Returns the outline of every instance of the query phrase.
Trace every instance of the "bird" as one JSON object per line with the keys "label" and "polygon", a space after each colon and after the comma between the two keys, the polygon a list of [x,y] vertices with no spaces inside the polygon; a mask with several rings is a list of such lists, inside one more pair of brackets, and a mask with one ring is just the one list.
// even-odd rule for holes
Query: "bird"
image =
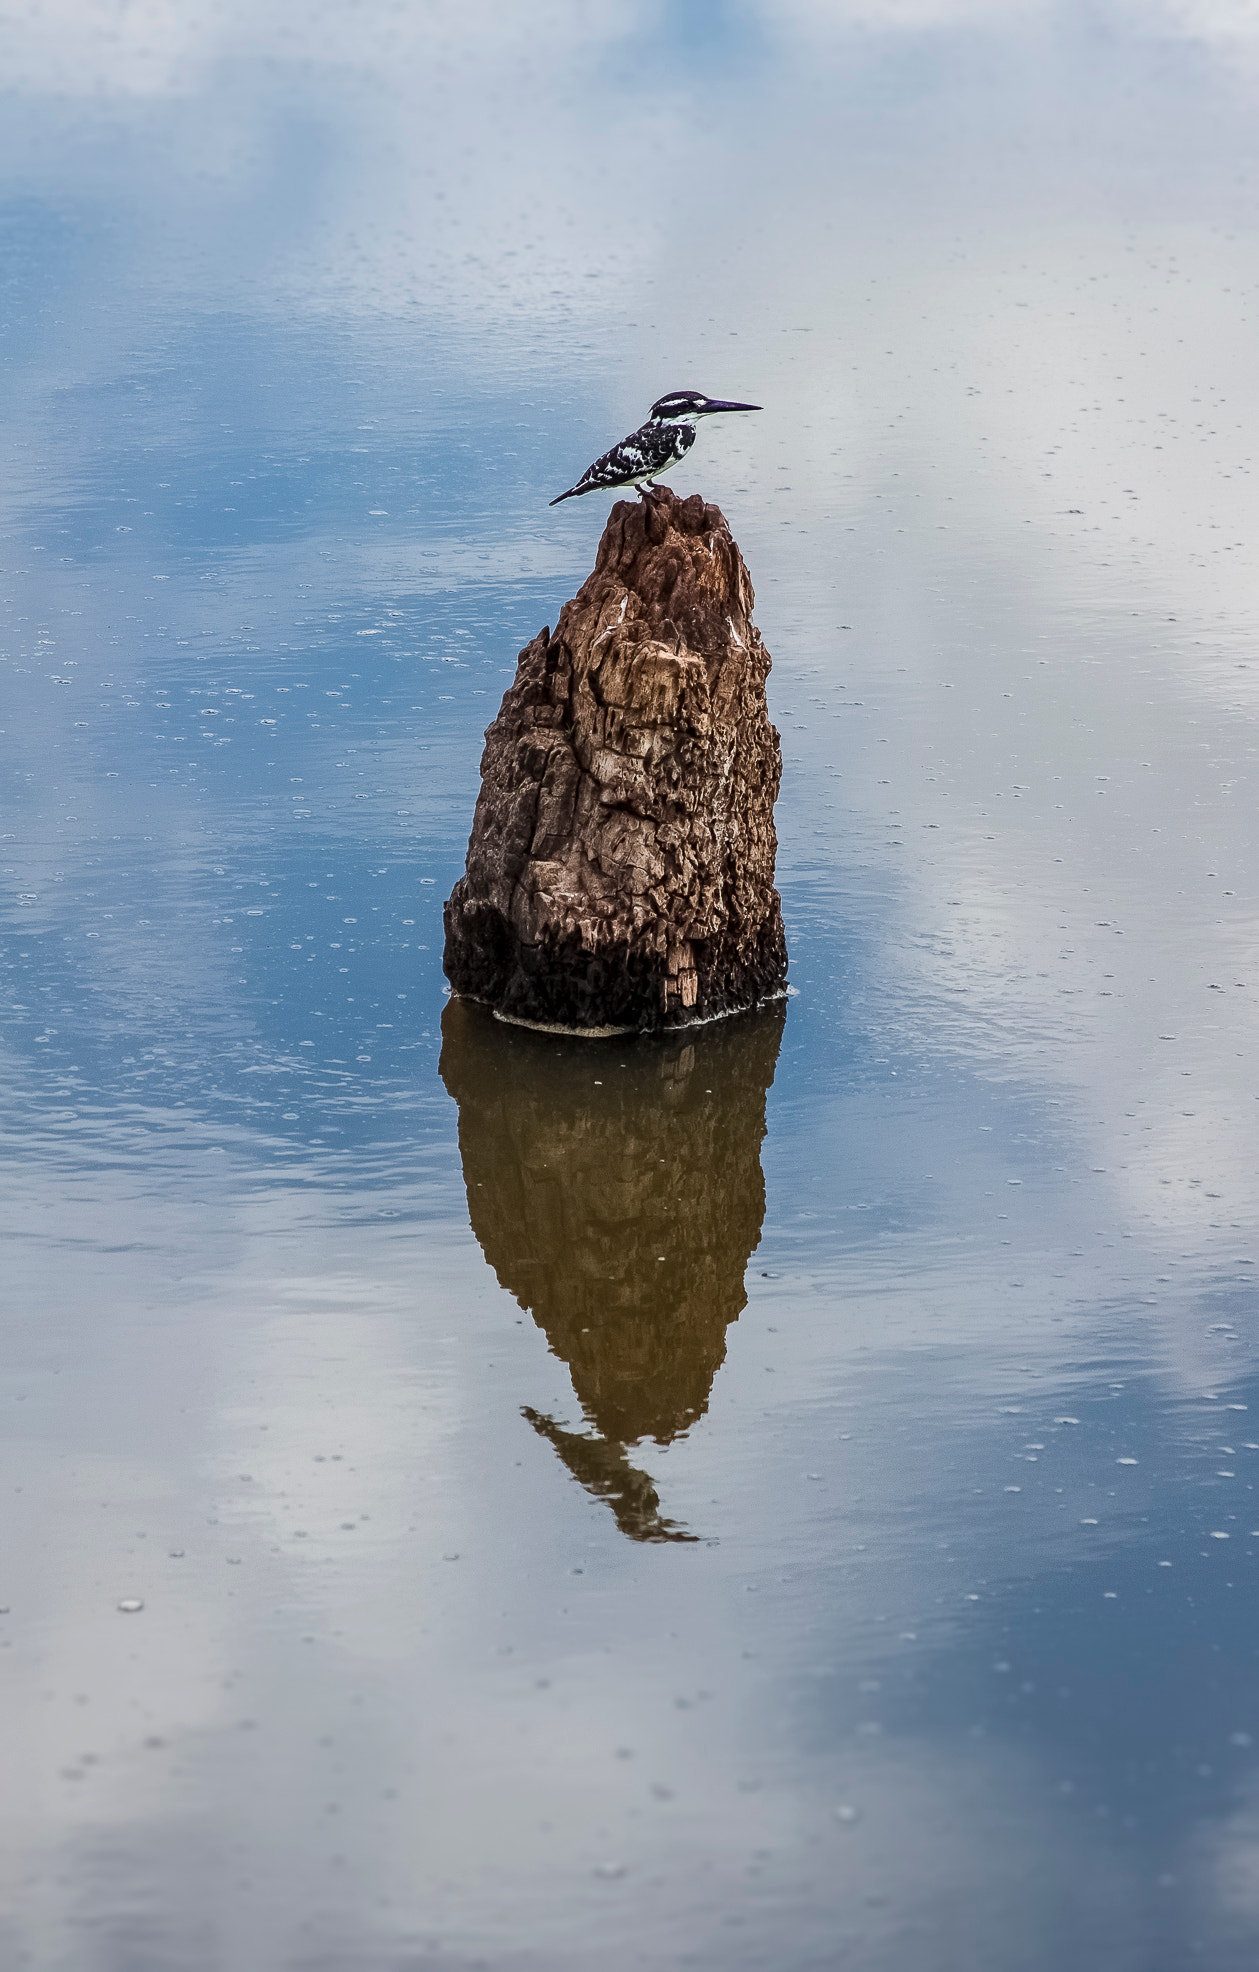
{"label": "bird", "polygon": [[661,397],[652,405],[647,421],[595,461],[572,487],[548,503],[552,506],[593,491],[633,486],[645,500],[656,477],[680,461],[696,440],[696,419],[717,413],[761,410],[759,405],[714,399],[694,390],[680,390]]}

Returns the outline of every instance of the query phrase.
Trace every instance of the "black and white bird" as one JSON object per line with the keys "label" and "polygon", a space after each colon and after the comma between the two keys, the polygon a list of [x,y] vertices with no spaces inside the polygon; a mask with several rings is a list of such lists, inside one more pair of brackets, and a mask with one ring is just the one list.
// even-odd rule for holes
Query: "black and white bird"
{"label": "black and white bird", "polygon": [[712,399],[696,391],[675,391],[654,402],[647,421],[589,466],[575,485],[550,502],[550,506],[594,491],[633,486],[646,498],[645,489],[684,457],[696,439],[696,419],[717,413],[761,410],[757,405]]}

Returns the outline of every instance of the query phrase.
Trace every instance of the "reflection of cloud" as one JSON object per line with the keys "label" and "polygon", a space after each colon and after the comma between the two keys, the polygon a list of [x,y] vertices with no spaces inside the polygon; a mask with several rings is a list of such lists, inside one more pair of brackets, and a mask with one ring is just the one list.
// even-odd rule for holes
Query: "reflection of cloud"
{"label": "reflection of cloud", "polygon": [[[650,185],[662,172],[674,113],[668,101],[644,103],[637,117],[639,198],[625,201],[605,142],[595,78],[628,29],[621,10],[559,1],[525,12],[476,6],[248,7],[238,1],[199,13],[172,0],[128,7],[57,0],[6,22],[7,139],[27,182],[80,187],[87,176],[159,227],[164,281],[179,267],[201,283],[212,261],[214,285],[264,285],[270,298],[393,310],[491,309],[496,314],[588,312],[643,264],[655,238]],[[199,216],[193,241],[178,219],[191,206]]]}
{"label": "reflection of cloud", "polygon": [[[1253,1966],[1259,1958],[1259,1780],[1252,1768],[1240,1782],[1238,1805],[1222,1820],[1201,1823],[1167,1873],[1168,1887],[1180,1881],[1186,1885],[1191,1914],[1188,1927],[1197,1940],[1207,1940],[1212,1966]],[[1223,1760],[1252,1760],[1250,1749],[1255,1721],[1248,1715],[1228,1749],[1221,1749]]]}
{"label": "reflection of cloud", "polygon": [[[788,274],[757,284],[777,308],[816,254],[818,235],[857,193],[847,224],[863,224],[905,194],[905,172],[950,173],[961,158],[1001,159],[1021,185],[1031,151],[1056,158],[1054,177],[1106,195],[1095,168],[1099,142],[1127,141],[1151,102],[1142,149],[1162,159],[1170,92],[1147,76],[1144,91],[1116,88],[1127,54],[1169,37],[1190,37],[1230,85],[1251,12],[1240,0],[1172,0],[1155,9],[1117,0],[1086,17],[1068,0],[801,0],[714,10],[712,69],[680,45],[673,11],[654,3],[625,8],[558,0],[529,10],[370,1],[361,7],[228,3],[199,12],[174,0],[53,0],[8,18],[5,74],[10,140],[27,182],[67,182],[67,160],[88,151],[96,180],[152,211],[178,193],[199,208],[197,252],[208,261],[217,197],[235,250],[222,253],[219,280],[253,278],[281,303],[491,321],[598,317],[670,339],[670,313],[691,338],[727,284],[714,278],[713,245],[740,255],[759,233],[779,239]],[[768,150],[797,155],[790,201],[745,134],[753,117]],[[1173,98],[1191,126],[1212,89],[1196,69]],[[695,303],[680,319],[666,301],[680,290],[670,248],[697,276]],[[1089,132],[1062,114],[1083,81],[1098,122]],[[609,120],[634,129],[633,167],[605,140]],[[1001,70],[983,81],[969,62],[978,36]],[[921,41],[931,62],[908,79],[900,56]],[[190,246],[171,224],[163,264]],[[724,216],[742,218],[733,242]]]}
{"label": "reflection of cloud", "polygon": [[[1259,409],[1251,352],[1254,243],[1164,226],[1111,231],[1078,221],[1062,240],[1040,234],[1033,259],[994,236],[969,241],[964,258],[925,238],[916,254],[873,255],[859,310],[837,282],[798,318],[812,329],[773,377],[783,433],[763,427],[761,473],[786,470],[806,512],[799,529],[740,531],[753,570],[773,556],[777,592],[761,605],[789,623],[808,594],[819,661],[777,678],[775,700],[811,723],[791,733],[781,842],[787,889],[831,860],[821,910],[841,916],[853,866],[884,866],[890,900],[869,972],[882,1026],[900,1044],[1006,1069],[1065,1102],[1060,1155],[1079,1158],[1079,1205],[1164,1248],[1192,1236],[1218,1252],[1252,1251],[1259,1109],[1252,1099],[1259,941],[1251,877],[1259,850],[1249,786],[1256,710],[1253,432]],[[791,814],[791,786],[826,778],[840,818],[825,844],[803,802]],[[833,579],[817,557],[816,513],[838,520],[847,550]],[[825,635],[834,620],[855,625],[851,638]]]}
{"label": "reflection of cloud", "polygon": [[450,82],[448,73],[427,78],[417,66],[425,61],[447,64],[470,56],[501,74],[525,62],[527,72],[559,47],[574,61],[587,49],[616,41],[629,30],[624,11],[601,0],[542,0],[526,12],[473,0],[454,9],[443,0],[414,0],[402,10],[384,0],[351,9],[339,4],[296,5],[290,0],[253,5],[231,0],[197,11],[180,0],[138,0],[121,7],[116,0],[45,0],[42,5],[6,15],[6,86],[87,94],[103,90],[132,95],[182,94],[199,85],[220,65],[265,58],[286,60],[309,74],[323,67],[340,68],[350,75],[406,76],[420,85]]}
{"label": "reflection of cloud", "polygon": [[[277,0],[254,6],[235,0],[196,10],[178,0],[43,0],[43,5],[5,11],[6,88],[32,91],[143,96],[186,93],[222,67],[252,60],[284,61],[306,72],[331,67],[359,77],[375,74],[414,89],[458,81],[458,64],[472,60],[486,72],[533,82],[562,62],[571,67],[605,55],[625,42],[667,41],[667,11],[658,5],[616,6],[608,0],[542,0],[525,10],[481,0],[454,8],[444,0],[413,0],[404,10],[382,0],[352,8]],[[738,14],[719,9],[710,37],[715,45],[735,42],[755,28],[810,44],[857,30],[869,35],[935,34],[979,25],[1009,35],[1033,20],[1070,20],[1078,11],[1063,0],[773,0],[751,0]],[[1114,0],[1100,11],[1113,27],[1227,43],[1259,34],[1259,18],[1249,0],[1161,0],[1153,6],[1132,0]]]}
{"label": "reflection of cloud", "polygon": [[[1006,34],[1033,21],[1070,24],[1079,10],[1061,0],[777,0],[756,10],[811,39],[833,39],[856,29],[869,34],[939,34],[952,30],[975,27]],[[1126,28],[1149,35],[1183,36],[1226,43],[1259,35],[1259,15],[1250,0],[1152,0],[1112,0],[1111,6],[1100,8],[1094,18],[1107,18],[1112,30]]]}

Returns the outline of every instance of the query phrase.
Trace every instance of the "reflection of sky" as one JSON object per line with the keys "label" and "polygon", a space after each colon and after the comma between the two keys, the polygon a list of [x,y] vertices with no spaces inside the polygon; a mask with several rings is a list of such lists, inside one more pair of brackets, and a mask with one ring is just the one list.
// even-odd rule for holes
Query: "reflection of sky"
{"label": "reflection of sky", "polygon": [[[256,1964],[503,1963],[656,1962],[911,1965],[1250,1965],[1258,1920],[1253,1691],[1255,1116],[1255,32],[1246,6],[749,5],[718,8],[44,7],[6,21],[2,167],[8,463],[0,505],[3,813],[6,1416],[13,1555],[0,1590],[14,1689],[1,1932],[17,1964]],[[786,762],[779,866],[797,987],[768,1104],[765,1225],[704,1419],[686,1436],[636,1454],[695,1547],[632,1549],[520,1417],[521,1406],[581,1426],[567,1367],[492,1276],[468,1229],[453,1107],[438,1084],[441,904],[461,864],[482,733],[520,648],[586,573],[604,509],[544,503],[670,384],[760,400],[762,417],[703,434],[683,477],[726,508],[753,572]]]}

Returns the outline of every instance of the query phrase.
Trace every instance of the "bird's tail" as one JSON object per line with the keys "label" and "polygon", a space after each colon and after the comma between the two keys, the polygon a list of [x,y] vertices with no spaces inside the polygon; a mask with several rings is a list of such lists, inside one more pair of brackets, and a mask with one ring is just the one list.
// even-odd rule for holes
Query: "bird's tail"
{"label": "bird's tail", "polygon": [[577,487],[568,490],[549,502],[549,506],[553,506],[576,495],[578,491]]}

